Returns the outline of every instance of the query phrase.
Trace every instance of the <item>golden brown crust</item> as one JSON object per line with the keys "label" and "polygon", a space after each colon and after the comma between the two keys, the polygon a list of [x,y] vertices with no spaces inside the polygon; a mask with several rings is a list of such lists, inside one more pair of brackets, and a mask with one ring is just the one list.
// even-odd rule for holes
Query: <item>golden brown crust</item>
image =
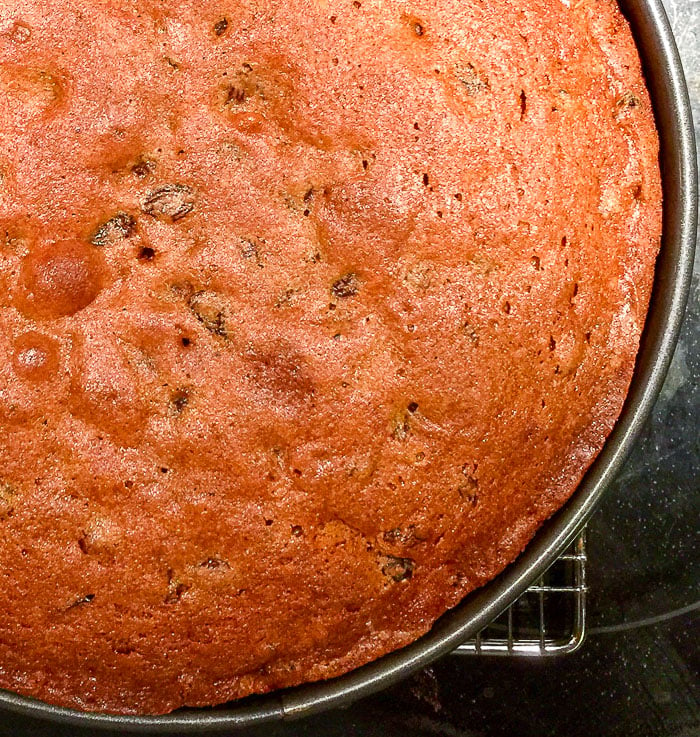
{"label": "golden brown crust", "polygon": [[361,0],[213,1],[170,4],[146,0],[5,0],[0,9],[0,557],[0,686],[78,709],[155,714],[186,705],[206,705],[345,672],[419,637],[443,612],[512,562],[546,518],[567,500],[614,425],[629,384],[649,297],[661,225],[657,137],[629,28],[611,0],[499,2]]}

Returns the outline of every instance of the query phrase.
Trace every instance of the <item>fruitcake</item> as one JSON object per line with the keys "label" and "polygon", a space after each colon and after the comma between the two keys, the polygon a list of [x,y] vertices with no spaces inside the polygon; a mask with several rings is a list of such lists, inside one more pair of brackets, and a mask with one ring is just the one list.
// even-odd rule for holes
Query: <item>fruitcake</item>
{"label": "fruitcake", "polygon": [[0,15],[0,687],[56,704],[91,711],[147,715],[209,705],[342,674],[420,638],[445,611],[504,570],[574,491],[617,420],[630,382],[646,314],[661,231],[661,187],[653,113],[630,28],[613,0],[181,0],[2,0]]}

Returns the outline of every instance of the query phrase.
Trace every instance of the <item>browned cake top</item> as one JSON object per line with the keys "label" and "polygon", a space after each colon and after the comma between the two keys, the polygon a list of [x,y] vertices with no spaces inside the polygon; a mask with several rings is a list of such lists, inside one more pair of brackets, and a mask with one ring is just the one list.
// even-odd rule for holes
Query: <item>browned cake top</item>
{"label": "browned cake top", "polygon": [[183,0],[2,0],[0,15],[0,686],[82,709],[143,713],[213,703],[344,672],[418,638],[444,611],[511,562],[545,519],[569,496],[613,427],[628,387],[648,300],[661,223],[657,143],[650,106],[630,32],[612,0],[415,0]]}

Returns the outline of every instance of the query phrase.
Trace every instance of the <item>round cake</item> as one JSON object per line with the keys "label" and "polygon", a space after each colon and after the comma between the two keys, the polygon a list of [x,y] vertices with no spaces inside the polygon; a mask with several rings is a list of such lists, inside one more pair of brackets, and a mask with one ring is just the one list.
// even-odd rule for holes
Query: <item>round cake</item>
{"label": "round cake", "polygon": [[185,0],[176,4],[152,0],[3,0],[0,20],[0,687],[60,705],[100,712],[150,714],[221,702],[344,673],[417,639],[448,609],[503,570],[572,493],[616,422],[629,386],[650,293],[662,225],[657,135],[631,32],[613,0],[415,0]]}

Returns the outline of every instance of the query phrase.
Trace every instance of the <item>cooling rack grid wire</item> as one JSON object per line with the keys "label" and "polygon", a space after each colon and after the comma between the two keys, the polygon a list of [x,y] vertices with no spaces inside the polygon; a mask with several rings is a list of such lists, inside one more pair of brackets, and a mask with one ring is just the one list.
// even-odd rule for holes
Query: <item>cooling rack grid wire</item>
{"label": "cooling rack grid wire", "polygon": [[456,655],[550,656],[571,653],[583,643],[586,630],[586,546],[584,529],[561,557],[557,559],[550,569],[501,615],[473,638],[460,646],[454,651]]}

